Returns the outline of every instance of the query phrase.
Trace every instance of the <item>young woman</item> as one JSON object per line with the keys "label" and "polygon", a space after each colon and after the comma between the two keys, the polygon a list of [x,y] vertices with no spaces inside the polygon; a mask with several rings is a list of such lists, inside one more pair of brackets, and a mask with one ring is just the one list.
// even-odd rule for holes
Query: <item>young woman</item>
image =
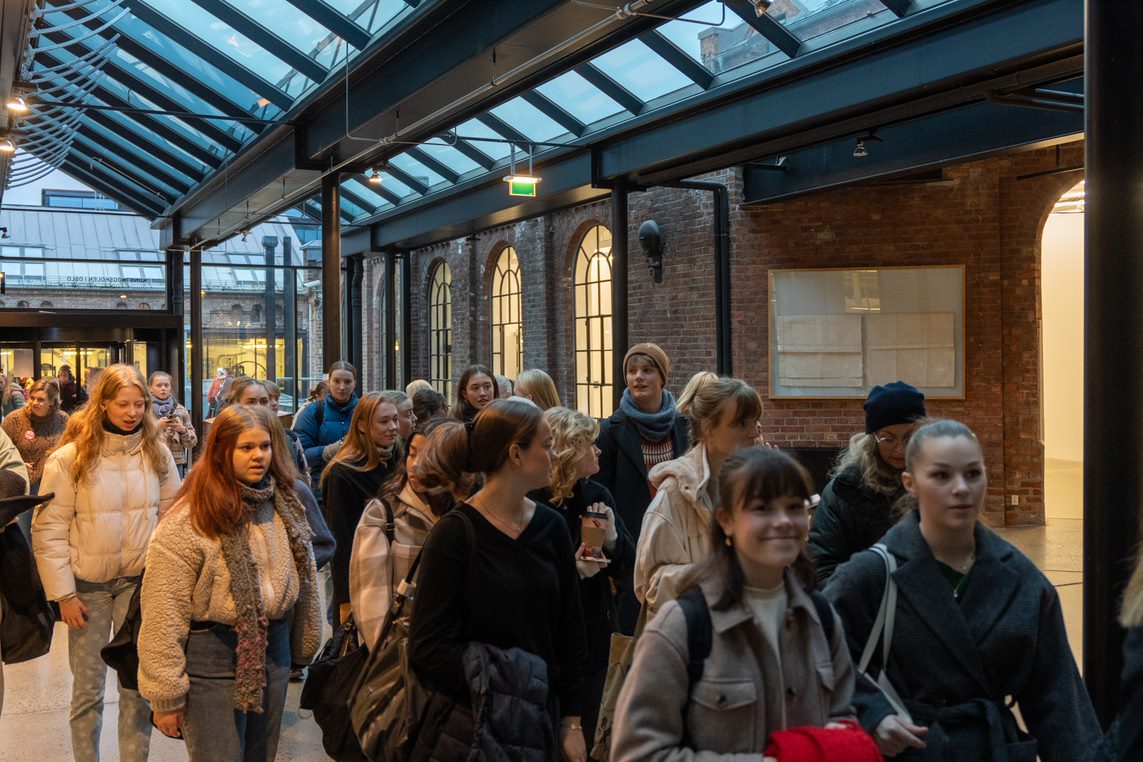
{"label": "young woman", "polygon": [[514,389],[514,394],[531,400],[544,410],[562,405],[555,383],[547,373],[539,369],[528,369],[519,374]]}
{"label": "young woman", "polygon": [[467,423],[473,420],[476,413],[500,396],[492,371],[482,365],[473,365],[465,368],[458,381],[457,388],[457,399],[450,413],[452,417]]}
{"label": "young woman", "polygon": [[[277,417],[277,406],[276,399],[270,388],[270,382],[245,377],[235,380],[231,390],[231,397],[234,404],[268,407],[278,420],[283,433],[287,440],[287,457],[297,470],[299,478],[309,487],[310,478],[303,448],[297,433],[291,429],[286,429],[281,423],[281,419]],[[324,564],[319,560],[318,568]]]}
{"label": "young woman", "polygon": [[719,500],[717,474],[724,460],[735,451],[753,444],[763,405],[756,391],[742,380],[722,378],[707,383],[697,390],[689,410],[690,433],[696,444],[681,457],[654,467],[648,478],[656,493],[646,513],[638,543],[634,574],[635,593],[647,609],[649,619],[666,601],[677,597],[679,580],[690,565],[710,553],[710,523]]}
{"label": "young woman", "polygon": [[73,374],[69,365],[61,365],[58,372],[58,383],[60,392],[61,408],[64,412],[70,414],[87,402],[88,396]]}
{"label": "young woman", "polygon": [[180,476],[185,476],[188,453],[197,445],[197,436],[193,428],[189,411],[177,401],[172,392],[172,380],[170,374],[156,370],[148,379],[152,398],[152,411],[158,421],[166,443],[174,457]]}
{"label": "young woman", "polygon": [[448,404],[445,396],[431,388],[423,388],[415,391],[412,396],[413,402],[413,414],[419,427],[423,426],[431,420],[448,415]]}
{"label": "young woman", "polygon": [[[34,382],[29,393],[30,403],[5,416],[0,426],[15,446],[27,469],[29,480],[28,489],[30,495],[38,494],[44,467],[48,455],[57,445],[66,427],[68,415],[59,409],[58,387],[53,380],[44,378]],[[29,509],[18,517],[18,524],[28,538],[30,536],[32,513]]]}
{"label": "young woman", "polygon": [[[589,479],[599,471],[599,449],[594,445],[600,429],[597,421],[577,411],[562,407],[554,407],[545,411],[544,417],[550,428],[555,452],[550,486],[528,494],[536,502],[554,507],[565,520],[574,546],[577,550],[576,564],[580,579],[580,594],[587,636],[587,665],[585,680],[583,725],[586,739],[594,739],[596,721],[608,666],[611,634],[617,632],[616,603],[611,580],[629,576],[634,560],[634,541],[615,513],[613,498],[605,488]],[[587,558],[583,551],[582,533],[583,515],[588,512],[606,515],[606,529],[602,548],[605,559]]]}
{"label": "young woman", "polygon": [[585,637],[573,547],[564,521],[557,512],[526,497],[529,491],[549,486],[551,471],[551,434],[539,408],[529,401],[512,399],[494,401],[476,416],[471,434],[450,439],[453,451],[438,454],[458,464],[470,458],[468,470],[484,474],[484,487],[437,522],[424,547],[411,625],[410,660],[421,680],[463,706],[470,704],[463,657],[470,643],[525,651],[546,663],[552,728],[565,760],[585,762],[586,749],[582,726]]}
{"label": "young woman", "polygon": [[333,587],[332,603],[335,611],[339,611],[339,621],[345,621],[350,609],[349,570],[353,536],[366,504],[380,493],[382,485],[394,472],[403,455],[398,435],[399,415],[396,406],[375,391],[362,397],[355,410],[343,445],[323,472],[321,484],[325,497],[325,517],[336,542],[336,549],[330,565]]}
{"label": "young woman", "polygon": [[789,456],[769,448],[751,447],[729,455],[718,474],[720,500],[709,532],[712,552],[690,570],[679,583],[680,592],[699,585],[711,620],[711,645],[699,681],[690,685],[687,623],[678,601],[666,602],[636,642],[634,661],[618,698],[611,759],[617,762],[682,758],[688,753],[704,759],[760,759],[771,732],[806,725],[825,727],[834,720],[851,719],[854,670],[840,621],[830,610],[831,622],[823,622],[821,615],[828,607],[812,600],[816,577],[805,551],[811,483],[808,473]]}
{"label": "young woman", "polygon": [[350,421],[359,398],[355,392],[358,376],[356,368],[348,362],[336,361],[329,368],[329,395],[305,406],[295,418],[293,428],[298,433],[310,469],[311,481],[320,500],[322,496],[320,486],[322,472],[338,451],[350,429]]}
{"label": "young woman", "polygon": [[407,442],[417,424],[417,419],[414,409],[413,400],[403,392],[395,390],[382,391],[381,396],[396,406],[399,418],[399,435],[403,442]]}
{"label": "young woman", "polygon": [[[624,377],[626,385],[619,409],[602,422],[597,445],[600,450],[600,472],[593,478],[608,489],[615,499],[620,518],[638,542],[640,536],[644,515],[653,498],[647,475],[658,464],[680,457],[688,448],[687,419],[677,412],[675,398],[666,387],[670,370],[668,355],[653,342],[633,345],[624,357]],[[633,631],[640,608],[630,577],[618,581],[620,631],[630,635]]]}
{"label": "young woman", "polygon": [[15,410],[22,408],[26,402],[25,396],[23,391],[6,372],[0,371],[0,418],[5,417]]}
{"label": "young woman", "polygon": [[[463,464],[451,462],[440,454],[456,451],[449,441],[456,437],[467,438],[462,423],[449,419],[437,419],[414,431],[408,441],[408,449],[403,467],[383,486],[383,495],[367,504],[354,534],[349,576],[350,600],[359,632],[368,649],[375,649],[396,586],[404,579],[436,521],[471,493],[474,482],[473,476],[463,471]],[[389,541],[386,525],[392,519],[393,542]]]}
{"label": "young woman", "polygon": [[923,393],[908,384],[898,381],[873,388],[865,403],[866,431],[851,438],[848,448],[841,456],[833,477],[822,492],[820,502],[815,512],[809,540],[810,553],[814,557],[820,579],[825,583],[837,567],[855,553],[871,547],[896,523],[895,503],[905,494],[900,475],[905,467],[906,446],[917,421],[926,415]]}
{"label": "young woman", "polygon": [[192,470],[171,511],[160,522],[147,555],[147,569],[141,597],[142,626],[138,642],[140,690],[152,706],[156,726],[167,736],[186,738],[189,760],[274,760],[291,664],[307,664],[318,649],[321,624],[316,594],[314,559],[304,510],[293,490],[293,468],[274,444],[285,442],[268,408],[233,405],[223,410],[211,426],[201,462]]}
{"label": "young woman", "polygon": [[300,404],[295,412],[295,421],[303,409],[315,402],[323,400],[329,393],[329,383],[323,379],[313,386],[310,391],[305,400]]}
{"label": "young woman", "polygon": [[[988,486],[981,445],[972,431],[959,422],[939,419],[915,430],[907,448],[903,483],[916,506],[880,540],[899,565],[893,576],[898,592],[889,664],[882,666],[878,649],[868,671],[877,675],[883,667],[912,719],[899,715],[871,681],[859,680],[854,700],[862,726],[873,735],[884,755],[903,759],[1003,759],[1032,762],[1038,753],[1045,762],[1084,759],[1101,734],[1067,641],[1059,600],[1054,588],[1032,562],[978,521]],[[825,591],[844,621],[851,654],[860,655],[870,634],[886,584],[887,567],[880,554],[863,550],[837,569]],[[1020,730],[1005,697],[1013,698],[1031,735]]]}
{"label": "young woman", "polygon": [[[131,365],[115,364],[102,373],[86,407],[73,415],[57,449],[49,456],[44,467],[40,493],[54,493],[54,499],[36,511],[31,533],[39,573],[49,599],[58,601],[62,621],[68,626],[68,649],[73,678],[70,718],[73,755],[82,762],[98,759],[106,666],[99,653],[122,623],[144,567],[145,554],[158,517],[170,506],[180,485],[178,471],[151,409],[148,386],[139,371]],[[122,759],[147,759],[150,733],[149,709],[136,691],[119,688],[119,750]]]}

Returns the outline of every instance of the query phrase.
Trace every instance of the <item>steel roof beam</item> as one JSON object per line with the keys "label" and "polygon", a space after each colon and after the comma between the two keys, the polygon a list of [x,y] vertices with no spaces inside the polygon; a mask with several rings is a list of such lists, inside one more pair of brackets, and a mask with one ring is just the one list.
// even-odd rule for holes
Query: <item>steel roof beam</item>
{"label": "steel roof beam", "polygon": [[574,68],[574,71],[617,103],[627,111],[636,116],[642,112],[646,103],[615,81],[592,63],[584,63]]}
{"label": "steel roof beam", "polygon": [[428,191],[428,185],[406,171],[392,164],[388,164],[383,167],[383,171],[389,174],[395,179],[407,185],[416,193],[421,196],[425,195]]}
{"label": "steel roof beam", "polygon": [[489,171],[495,166],[496,162],[492,157],[484,153],[478,149],[469,142],[462,139],[458,139],[453,143],[447,144],[479,165],[484,171]]}
{"label": "steel roof beam", "polygon": [[586,131],[586,125],[546,96],[536,90],[530,90],[519,96],[528,103],[576,137],[582,136]]}
{"label": "steel roof beam", "polygon": [[134,16],[201,59],[207,64],[229,76],[284,110],[288,110],[293,106],[294,98],[281,90],[246,67],[238,63],[165,15],[151,8],[139,0],[123,0]]}
{"label": "steel roof beam", "polygon": [[112,178],[100,177],[94,170],[90,171],[78,164],[72,159],[66,159],[61,163],[60,168],[77,179],[87,184],[127,207],[149,218],[154,218],[160,215],[163,207],[162,202],[151,201],[141,194],[138,190],[130,189]]}
{"label": "steel roof beam", "polygon": [[[383,182],[379,185],[369,185],[369,190],[373,193],[377,194],[394,206],[401,202],[402,197],[392,190],[386,187]],[[374,210],[378,207],[376,204],[369,203],[362,204],[363,208]],[[350,193],[354,193],[351,189]]]}
{"label": "steel roof beam", "polygon": [[227,24],[267,52],[314,82],[323,82],[329,71],[320,65],[315,60],[292,44],[242,12],[236,5],[217,0],[190,0]]}
{"label": "steel roof beam", "polygon": [[150,189],[153,194],[163,200],[165,205],[177,198],[178,194],[177,186],[168,188],[160,187],[164,184],[157,178],[143,177],[141,169],[132,166],[121,157],[113,152],[100,152],[99,146],[92,146],[85,141],[79,140],[72,143],[69,150],[69,156],[85,163],[90,167],[94,164],[106,167],[109,172],[117,173],[139,186],[145,188]]}
{"label": "steel roof beam", "polygon": [[[184,193],[193,185],[193,181],[189,182],[174,176],[167,168],[159,166],[152,156],[142,157],[133,152],[126,152],[126,158],[136,163],[138,167],[175,190],[180,195]],[[119,153],[114,151],[106,152],[107,146],[107,141],[106,137],[93,130],[91,126],[84,125],[75,130],[73,134],[76,140],[86,144],[87,150],[98,153],[102,151],[112,158],[121,158]]]}
{"label": "steel roof beam", "polygon": [[746,0],[724,0],[724,5],[737,15],[760,34],[791,58],[796,57],[802,45],[802,41],[788,30],[780,23],[767,14],[759,16],[756,11],[753,3]]}
{"label": "steel roof beam", "polygon": [[350,18],[321,0],[285,0],[291,5],[357,49],[362,50],[368,45],[371,39],[369,32],[358,25]]}
{"label": "steel roof beam", "polygon": [[878,1],[900,18],[904,17],[907,13],[912,0],[880,0]]}
{"label": "steel roof beam", "polygon": [[189,163],[181,157],[169,151],[166,147],[155,144],[134,130],[126,129],[124,125],[106,113],[98,111],[90,111],[87,116],[89,121],[102,126],[110,131],[120,139],[134,146],[140,151],[149,155],[160,161],[164,162],[185,175],[195,178],[196,182],[201,181],[203,174],[201,169]]}
{"label": "steel roof beam", "polygon": [[531,139],[521,132],[490,112],[486,112],[475,117],[477,121],[497,134],[504,139],[513,142],[519,149],[532,143]]}
{"label": "steel roof beam", "polygon": [[671,41],[656,30],[649,30],[639,35],[638,39],[654,52],[694,83],[704,90],[708,89],[713,81],[714,75],[704,66],[690,57]]}
{"label": "steel roof beam", "polygon": [[403,153],[411,158],[421,163],[444,178],[448,183],[454,183],[459,179],[460,174],[447,165],[419,147],[408,147]]}

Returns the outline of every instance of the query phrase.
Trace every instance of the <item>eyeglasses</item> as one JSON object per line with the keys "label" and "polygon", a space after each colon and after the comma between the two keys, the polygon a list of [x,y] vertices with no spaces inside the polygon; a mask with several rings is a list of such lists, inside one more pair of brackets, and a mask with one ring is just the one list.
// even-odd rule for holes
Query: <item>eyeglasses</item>
{"label": "eyeglasses", "polygon": [[903,447],[907,447],[912,435],[899,439],[891,434],[881,434],[875,433],[873,436],[878,444],[884,445],[891,449],[899,445]]}

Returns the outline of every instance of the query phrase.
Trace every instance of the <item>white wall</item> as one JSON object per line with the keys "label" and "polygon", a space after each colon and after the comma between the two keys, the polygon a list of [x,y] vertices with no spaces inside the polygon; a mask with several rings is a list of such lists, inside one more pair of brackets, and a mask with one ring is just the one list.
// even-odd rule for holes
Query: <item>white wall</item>
{"label": "white wall", "polygon": [[1045,227],[1042,244],[1042,323],[1045,454],[1048,459],[1083,461],[1083,353],[1084,213],[1052,213]]}

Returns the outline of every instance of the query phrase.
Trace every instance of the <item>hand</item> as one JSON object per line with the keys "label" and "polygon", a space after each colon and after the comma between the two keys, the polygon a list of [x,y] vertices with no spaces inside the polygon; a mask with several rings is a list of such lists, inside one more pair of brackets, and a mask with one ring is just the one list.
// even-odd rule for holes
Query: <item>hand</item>
{"label": "hand", "polygon": [[86,629],[88,612],[85,606],[78,596],[75,596],[59,602],[59,606],[61,614],[61,618],[68,626],[80,629]]}
{"label": "hand", "polygon": [[914,725],[906,721],[898,715],[892,714],[885,717],[878,725],[874,734],[874,738],[883,755],[888,757],[895,756],[908,748],[924,749],[926,745],[922,737],[928,733],[928,727]]}
{"label": "hand", "polygon": [[[565,762],[587,762],[587,755],[586,744],[582,728],[579,724],[580,718],[563,718],[560,727],[560,741],[562,757]],[[572,725],[576,726],[574,731]]]}
{"label": "hand", "polygon": [[596,574],[604,567],[608,565],[609,561],[605,559],[594,561],[582,560],[586,557],[584,556],[585,546],[581,543],[575,554],[575,564],[580,577],[582,579],[590,578]]}
{"label": "hand", "polygon": [[152,718],[153,724],[165,735],[172,738],[182,738],[182,728],[185,711],[185,707],[170,711],[152,711]]}
{"label": "hand", "polygon": [[610,506],[602,502],[596,502],[587,508],[587,512],[604,513],[607,517],[606,531],[604,543],[605,549],[609,550],[613,550],[617,542],[618,536],[615,516],[613,511]]}
{"label": "hand", "polygon": [[174,426],[175,430],[179,435],[183,435],[187,433],[187,428],[177,421],[174,421]]}

